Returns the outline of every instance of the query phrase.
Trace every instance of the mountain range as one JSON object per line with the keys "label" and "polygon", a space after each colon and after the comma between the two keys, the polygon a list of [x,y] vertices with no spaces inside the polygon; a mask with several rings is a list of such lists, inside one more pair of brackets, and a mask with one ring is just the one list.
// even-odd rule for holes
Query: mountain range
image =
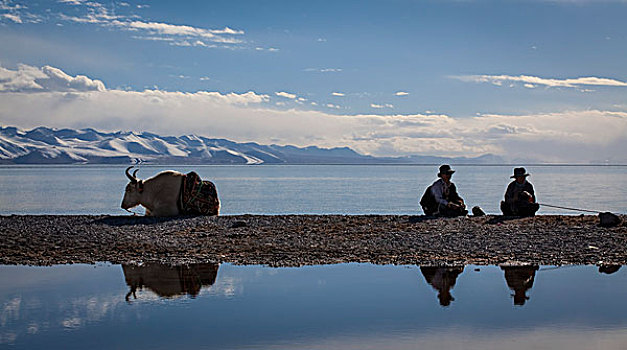
{"label": "mountain range", "polygon": [[314,146],[300,147],[285,145],[262,145],[252,142],[242,143],[193,135],[176,136],[162,136],[147,132],[140,133],[119,131],[110,133],[102,132],[89,128],[76,130],[39,127],[29,130],[24,130],[14,127],[0,127],[0,164],[70,164],[77,163],[100,164],[126,164],[136,162],[155,164],[438,164],[443,163],[468,164],[503,164],[503,158],[489,154],[474,158],[451,158],[424,156],[386,157],[376,157],[360,154],[347,147],[329,148],[322,148]]}

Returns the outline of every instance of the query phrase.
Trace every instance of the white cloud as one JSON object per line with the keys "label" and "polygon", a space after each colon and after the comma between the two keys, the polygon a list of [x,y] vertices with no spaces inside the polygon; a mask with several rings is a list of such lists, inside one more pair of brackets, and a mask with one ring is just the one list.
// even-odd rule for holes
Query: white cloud
{"label": "white cloud", "polygon": [[278,52],[279,50],[278,48],[274,48],[270,47],[271,48],[256,47],[255,50],[258,51],[263,51],[274,52]]}
{"label": "white cloud", "polygon": [[183,25],[174,25],[165,23],[153,22],[131,21],[133,22],[120,22],[119,26],[126,26],[132,29],[140,29],[149,31],[155,33],[169,35],[192,36],[211,38],[216,37],[210,30]]}
{"label": "white cloud", "polygon": [[371,106],[369,107],[378,109],[389,108],[393,108],[395,107],[391,104],[382,104],[384,105],[376,104],[373,103],[369,105]]}
{"label": "white cloud", "polygon": [[335,96],[342,97],[346,95],[343,93],[338,92],[334,92],[333,91],[332,96]]}
{"label": "white cloud", "polygon": [[[244,43],[244,40],[232,38],[233,36],[246,34],[243,30],[234,29],[227,26],[221,29],[211,29],[179,24],[173,24],[155,21],[146,21],[136,15],[128,16],[110,13],[105,6],[95,1],[65,0],[60,2],[87,10],[84,14],[76,16],[69,16],[61,13],[56,15],[62,20],[85,24],[94,24],[106,27],[111,27],[118,28],[122,30],[138,32],[145,32],[154,37],[159,36],[163,37],[165,41],[174,37],[188,39],[171,43],[177,46],[188,46],[217,47],[198,40],[202,39],[217,43],[233,45]],[[137,39],[146,39],[151,38],[142,35],[132,36]]]}
{"label": "white cloud", "polygon": [[399,91],[394,94],[397,96],[406,96],[410,94],[407,92],[401,91]]}
{"label": "white cloud", "polygon": [[312,72],[326,73],[331,72],[340,72],[343,70],[340,68],[307,68],[303,71]]}
{"label": "white cloud", "polygon": [[501,87],[505,83],[511,82],[535,85],[541,85],[549,87],[563,87],[574,88],[582,85],[591,86],[623,87],[627,87],[627,82],[620,81],[615,79],[594,77],[584,77],[568,79],[550,79],[532,76],[522,75],[518,76],[502,75],[468,75],[464,76],[453,76],[452,78],[467,82],[484,83],[490,83]]}
{"label": "white cloud", "polygon": [[243,35],[245,31],[241,30],[235,30],[231,28],[227,27],[223,28],[225,29],[217,30],[212,30],[210,31],[214,34],[222,34],[239,35]]}
{"label": "white cloud", "polygon": [[104,84],[98,80],[93,80],[82,75],[78,75],[73,77],[58,69],[50,66],[45,66],[41,68],[25,65],[19,65],[17,70],[11,70],[0,67],[0,92],[47,92],[51,91],[68,92],[101,91],[105,90]]}
{"label": "white cloud", "polygon": [[87,1],[85,0],[58,0],[59,3],[69,4],[70,5],[74,5],[76,6],[84,4]]}
{"label": "white cloud", "polygon": [[19,15],[11,14],[3,14],[2,17],[6,18],[16,23],[20,24],[24,23]]}
{"label": "white cloud", "polygon": [[[48,79],[66,82],[76,78],[51,67],[44,69],[22,66],[16,71],[0,68],[0,81],[4,83],[0,97],[0,119],[3,125],[13,125],[24,128],[40,126],[81,128],[90,127],[106,131],[125,130],[148,131],[169,135],[196,134],[242,141],[289,144],[300,146],[316,145],[324,147],[348,146],[362,153],[380,156],[394,156],[415,154],[449,156],[475,156],[487,153],[502,155],[507,159],[528,158],[552,162],[627,161],[627,111],[578,110],[555,113],[516,115],[500,115],[486,114],[475,117],[456,118],[440,114],[387,115],[367,114],[358,115],[336,114],[310,110],[278,109],[270,104],[270,96],[250,91],[242,94],[199,91],[194,93],[170,92],[156,90],[127,91],[104,88],[90,91],[45,88],[38,82]],[[341,109],[339,105],[325,104],[324,108]],[[14,86],[7,88],[7,75]],[[22,93],[22,91],[41,91],[38,93]]]}
{"label": "white cloud", "polygon": [[296,99],[297,97],[297,95],[286,92],[275,92],[275,95],[286,98],[291,99]]}

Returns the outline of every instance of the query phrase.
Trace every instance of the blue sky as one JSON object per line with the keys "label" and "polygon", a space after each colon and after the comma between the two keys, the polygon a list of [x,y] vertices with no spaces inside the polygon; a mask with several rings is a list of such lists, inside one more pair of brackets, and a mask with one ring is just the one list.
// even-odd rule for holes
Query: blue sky
{"label": "blue sky", "polygon": [[410,0],[368,1],[102,1],[75,0],[39,1],[0,0],[0,124],[21,126],[89,127],[180,134],[192,133],[235,140],[298,145],[349,146],[365,154],[382,155],[422,154],[452,156],[494,153],[511,160],[538,160],[554,162],[625,162],[627,145],[627,1],[542,0],[514,1],[432,1]]}

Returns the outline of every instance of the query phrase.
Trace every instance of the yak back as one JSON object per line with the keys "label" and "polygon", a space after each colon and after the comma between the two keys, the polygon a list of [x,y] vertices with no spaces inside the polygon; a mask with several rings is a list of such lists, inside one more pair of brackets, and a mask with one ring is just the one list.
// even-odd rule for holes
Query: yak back
{"label": "yak back", "polygon": [[191,172],[186,174],[181,185],[181,194],[179,206],[181,214],[194,215],[218,215],[220,205],[216,188],[212,182],[207,180],[203,181],[197,173]]}

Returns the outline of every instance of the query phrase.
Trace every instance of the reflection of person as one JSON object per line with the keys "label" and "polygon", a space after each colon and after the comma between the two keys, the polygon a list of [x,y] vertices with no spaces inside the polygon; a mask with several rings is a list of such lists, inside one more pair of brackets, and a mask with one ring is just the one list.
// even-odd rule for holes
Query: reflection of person
{"label": "reflection of person", "polygon": [[536,201],[534,189],[532,184],[526,180],[529,175],[524,168],[514,168],[514,174],[510,177],[516,179],[508,185],[505,195],[505,200],[501,202],[501,210],[505,216],[520,216],[525,217],[534,216],[540,205]]}
{"label": "reflection of person", "polygon": [[515,305],[524,305],[529,298],[526,294],[526,291],[532,288],[536,271],[540,268],[536,265],[532,265],[530,266],[501,266],[501,269],[504,270],[505,275],[505,279],[509,288],[514,291],[513,299]]}
{"label": "reflection of person", "polygon": [[174,296],[187,294],[193,297],[197,296],[200,291],[202,286],[211,286],[215,282],[219,265],[217,264],[193,264],[185,266],[173,266],[156,263],[148,263],[140,266],[132,265],[122,265],[123,270],[126,282],[130,289],[129,293],[125,296],[128,302],[131,295],[136,298],[135,291],[146,287],[161,297],[169,298]]}
{"label": "reflection of person", "polygon": [[600,266],[599,267],[599,272],[602,273],[608,274],[612,274],[618,271],[621,267],[621,265],[602,265]]}
{"label": "reflection of person", "polygon": [[450,291],[455,285],[458,275],[463,272],[464,268],[463,266],[440,267],[434,266],[421,266],[420,268],[421,272],[425,279],[434,289],[438,291],[438,298],[441,306],[449,306],[454,299],[450,292]]}
{"label": "reflection of person", "polygon": [[441,165],[437,175],[439,179],[427,188],[420,201],[424,213],[429,216],[434,215],[448,217],[462,216],[468,213],[464,202],[457,192],[455,184],[450,181],[452,176],[455,171],[451,169],[449,165]]}

